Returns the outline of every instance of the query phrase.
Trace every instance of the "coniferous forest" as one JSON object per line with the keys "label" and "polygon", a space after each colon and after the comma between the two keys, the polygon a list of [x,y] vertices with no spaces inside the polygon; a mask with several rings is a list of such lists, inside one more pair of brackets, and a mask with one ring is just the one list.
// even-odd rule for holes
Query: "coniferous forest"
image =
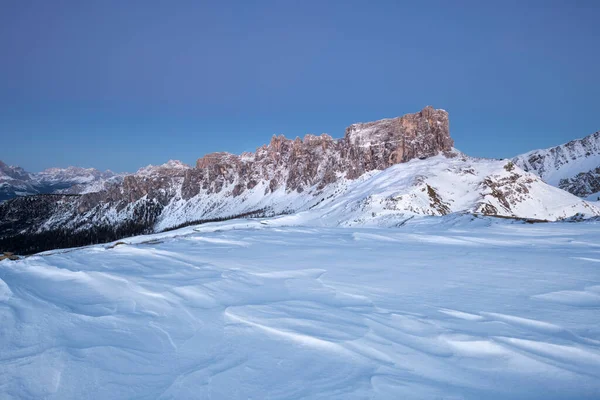
{"label": "coniferous forest", "polygon": [[[126,221],[118,225],[99,225],[74,231],[70,229],[57,229],[33,233],[23,233],[0,238],[0,253],[6,251],[21,255],[27,255],[54,249],[77,247],[96,244],[107,243],[120,239],[133,236],[154,233],[153,226],[147,222]],[[193,220],[164,230],[169,231],[189,226],[213,222],[220,222],[233,219],[244,218],[258,218],[270,215],[265,208],[244,213],[217,218]]]}

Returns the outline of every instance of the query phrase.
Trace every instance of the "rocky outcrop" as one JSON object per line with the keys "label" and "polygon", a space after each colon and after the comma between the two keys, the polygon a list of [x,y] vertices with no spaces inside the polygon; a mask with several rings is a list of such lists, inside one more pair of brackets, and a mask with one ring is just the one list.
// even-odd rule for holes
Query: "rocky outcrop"
{"label": "rocky outcrop", "polygon": [[420,112],[401,117],[366,123],[354,124],[347,128],[344,138],[337,140],[326,134],[318,136],[308,134],[302,139],[288,139],[283,136],[273,136],[269,144],[261,147],[254,153],[245,153],[239,156],[227,153],[213,153],[198,159],[195,170],[187,173],[182,189],[183,197],[189,199],[204,190],[209,194],[218,193],[229,185],[234,185],[232,195],[236,196],[253,187],[260,181],[269,181],[268,186],[265,190],[265,194],[281,189],[290,192],[296,191],[300,193],[313,186],[323,188],[340,178],[355,179],[367,172],[374,170],[383,170],[393,165],[417,158],[426,158],[451,149],[453,145],[449,132],[448,115],[446,111],[427,107]]}
{"label": "rocky outcrop", "polygon": [[5,260],[3,259],[14,260],[12,261],[20,259],[19,258],[19,257],[14,255],[14,253],[10,252],[5,252],[1,254],[0,255],[0,261]]}
{"label": "rocky outcrop", "polygon": [[367,123],[354,124],[347,128],[345,137],[341,142],[342,157],[348,160],[347,178],[353,179],[369,171],[377,169],[385,169],[392,165],[408,161],[415,158],[426,158],[451,149],[454,143],[449,134],[449,124],[447,111],[441,110],[436,110],[431,107],[427,107],[418,113],[406,115],[402,117]]}
{"label": "rocky outcrop", "polygon": [[558,186],[562,189],[567,191],[580,197],[593,197],[589,200],[595,200],[600,201],[600,165],[599,167],[587,172],[582,172],[571,178],[561,179]]}

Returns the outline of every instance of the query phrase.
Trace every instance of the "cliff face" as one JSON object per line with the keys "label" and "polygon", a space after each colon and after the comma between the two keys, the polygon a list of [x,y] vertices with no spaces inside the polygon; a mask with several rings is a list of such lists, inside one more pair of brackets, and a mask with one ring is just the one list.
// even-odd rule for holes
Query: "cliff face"
{"label": "cliff face", "polygon": [[449,133],[448,113],[443,110],[436,110],[431,107],[427,107],[418,113],[409,114],[402,117],[367,123],[354,124],[347,128],[345,137],[340,143],[343,157],[349,161],[347,177],[353,179],[369,171],[377,169],[385,169],[395,164],[405,162],[415,158],[426,158],[437,154],[442,151],[450,151],[454,144]]}
{"label": "cliff face", "polygon": [[226,153],[213,153],[198,159],[195,169],[187,172],[182,190],[183,198],[188,199],[205,190],[209,193],[218,193],[229,185],[234,185],[232,195],[237,196],[249,189],[253,189],[260,181],[269,181],[264,194],[283,188],[288,192],[301,192],[315,185],[321,189],[340,178],[355,179],[367,172],[374,170],[383,170],[393,165],[413,159],[429,157],[452,149],[453,143],[449,133],[448,115],[446,111],[427,107],[418,113],[409,114],[402,117],[352,125],[346,129],[345,137],[337,141],[328,135],[307,135],[302,139],[287,139],[283,136],[274,136],[269,144],[261,147],[254,153],[245,153],[239,156]]}

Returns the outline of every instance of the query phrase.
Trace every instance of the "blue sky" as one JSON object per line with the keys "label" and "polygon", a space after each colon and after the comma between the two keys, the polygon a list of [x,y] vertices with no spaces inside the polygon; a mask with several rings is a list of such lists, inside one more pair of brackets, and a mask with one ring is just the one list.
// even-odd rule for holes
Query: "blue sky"
{"label": "blue sky", "polygon": [[568,141],[600,130],[600,2],[596,1],[338,1],[110,1],[60,1],[0,0],[0,160],[36,171],[47,167],[75,165],[131,172],[142,166],[178,159],[191,164],[205,153],[216,151],[252,151],[280,132],[289,137],[326,132],[340,138],[350,123],[397,116],[422,109],[426,105],[447,109],[456,146],[470,155],[502,158]]}

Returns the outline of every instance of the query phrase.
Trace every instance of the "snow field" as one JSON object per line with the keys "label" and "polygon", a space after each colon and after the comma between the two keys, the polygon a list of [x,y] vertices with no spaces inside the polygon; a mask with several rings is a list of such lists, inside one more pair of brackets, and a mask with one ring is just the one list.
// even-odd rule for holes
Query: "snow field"
{"label": "snow field", "polygon": [[233,221],[124,240],[128,244],[48,252],[18,261],[0,261],[0,399],[156,398],[161,399],[366,399],[594,399],[600,392],[600,234],[598,223],[521,224],[456,217],[434,223],[426,218],[396,229],[294,226],[289,217],[260,221]]}

